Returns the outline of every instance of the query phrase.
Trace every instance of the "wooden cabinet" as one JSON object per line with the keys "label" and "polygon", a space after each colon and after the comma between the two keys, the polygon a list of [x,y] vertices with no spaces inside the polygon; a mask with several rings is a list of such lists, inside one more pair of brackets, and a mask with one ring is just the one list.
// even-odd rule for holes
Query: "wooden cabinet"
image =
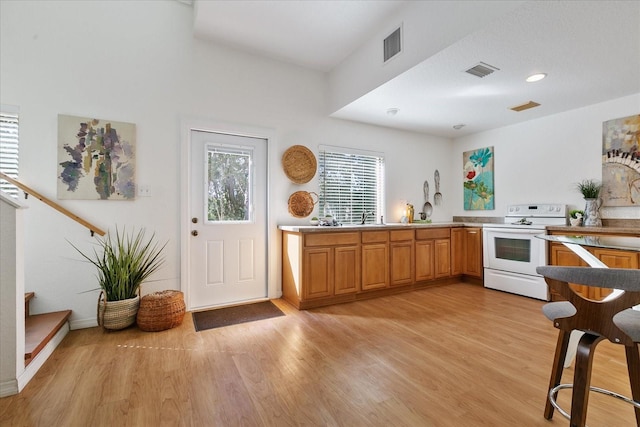
{"label": "wooden cabinet", "polygon": [[450,243],[451,241],[451,276],[457,276],[462,275],[464,270],[464,260],[466,259],[465,246],[465,238],[466,236],[464,228],[453,228],[451,231]]}
{"label": "wooden cabinet", "polygon": [[361,287],[362,291],[384,288],[389,286],[389,274],[388,270],[389,260],[388,231],[364,231],[361,238],[362,242],[362,282]]}
{"label": "wooden cabinet", "polygon": [[305,235],[298,233],[283,232],[283,296],[299,308],[304,301],[328,298],[358,292],[360,284],[360,238],[359,233],[322,233]]}
{"label": "wooden cabinet", "polygon": [[467,227],[463,228],[455,228],[451,230],[451,276],[463,275],[476,277],[482,279],[483,275],[482,229],[478,227]]}
{"label": "wooden cabinet", "polygon": [[414,283],[414,229],[410,230],[393,230],[389,232],[390,240],[389,250],[390,256],[390,286],[396,286]]}
{"label": "wooden cabinet", "polygon": [[[597,248],[584,248],[610,268],[630,268],[635,269],[639,268],[640,260],[640,253],[621,250]],[[588,264],[572,251],[561,243],[552,242],[550,245],[550,264],[553,265],[586,267]],[[600,300],[609,295],[613,291],[610,289],[584,286],[571,284],[571,286],[576,292],[581,294],[586,298],[594,300]],[[552,300],[560,299],[558,295],[552,294]]]}
{"label": "wooden cabinet", "polygon": [[435,245],[434,240],[423,240],[415,242],[415,281],[424,281],[433,280],[435,277],[434,262],[435,258],[434,245]]}
{"label": "wooden cabinet", "polygon": [[467,232],[465,228],[435,227],[396,227],[338,231],[334,229],[321,230],[315,228],[312,232],[282,231],[282,283],[283,297],[299,309],[303,309],[390,294],[456,280],[452,277],[482,271],[481,258],[481,241],[478,233]]}
{"label": "wooden cabinet", "polygon": [[463,268],[462,274],[479,278],[483,278],[483,259],[482,228],[469,227],[464,229],[464,235]]}
{"label": "wooden cabinet", "polygon": [[434,279],[447,277],[451,275],[451,253],[450,244],[451,228],[430,228],[428,229],[416,229],[415,236],[415,261],[416,281]]}

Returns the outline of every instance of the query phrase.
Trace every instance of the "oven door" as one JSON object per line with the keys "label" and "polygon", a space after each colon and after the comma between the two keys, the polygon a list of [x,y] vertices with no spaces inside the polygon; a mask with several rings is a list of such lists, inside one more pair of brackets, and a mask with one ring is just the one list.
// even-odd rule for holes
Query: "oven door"
{"label": "oven door", "polygon": [[547,264],[546,249],[546,241],[534,237],[545,232],[539,229],[507,228],[483,228],[483,255],[484,267],[503,271],[537,276],[536,267]]}

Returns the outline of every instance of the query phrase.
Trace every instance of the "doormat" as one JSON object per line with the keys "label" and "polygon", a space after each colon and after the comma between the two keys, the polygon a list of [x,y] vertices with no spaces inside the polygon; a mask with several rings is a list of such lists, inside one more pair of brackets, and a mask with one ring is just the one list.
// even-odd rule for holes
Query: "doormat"
{"label": "doormat", "polygon": [[210,329],[265,319],[281,316],[285,314],[270,301],[256,303],[224,308],[192,313],[194,327],[197,332]]}

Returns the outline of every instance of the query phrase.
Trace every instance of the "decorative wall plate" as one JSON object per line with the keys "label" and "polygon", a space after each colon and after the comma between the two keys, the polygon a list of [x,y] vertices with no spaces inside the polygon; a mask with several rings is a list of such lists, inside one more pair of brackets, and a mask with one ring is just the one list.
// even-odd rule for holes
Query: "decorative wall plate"
{"label": "decorative wall plate", "polygon": [[317,162],[314,153],[306,147],[301,145],[294,145],[287,149],[283,155],[282,160],[282,166],[287,177],[293,182],[297,184],[303,184],[308,182],[315,176],[317,168]]}
{"label": "decorative wall plate", "polygon": [[[316,203],[318,202],[318,195],[313,192],[302,191],[297,191],[290,195],[288,202],[288,210],[291,215],[297,218],[303,218],[309,216],[312,212]],[[316,199],[314,202],[312,195],[315,195]]]}

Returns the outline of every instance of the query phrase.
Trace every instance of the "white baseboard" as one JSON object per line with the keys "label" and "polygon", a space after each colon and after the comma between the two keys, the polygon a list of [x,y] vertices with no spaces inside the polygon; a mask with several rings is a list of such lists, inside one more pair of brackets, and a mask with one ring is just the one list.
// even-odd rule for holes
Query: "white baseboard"
{"label": "white baseboard", "polygon": [[95,317],[93,318],[82,319],[70,321],[70,329],[73,330],[89,328],[98,326],[97,320]]}
{"label": "white baseboard", "polygon": [[53,352],[70,330],[68,320],[63,326],[36,356],[26,367],[23,373],[19,375],[17,379],[18,387],[18,392],[22,391],[23,389],[34,376]]}
{"label": "white baseboard", "polygon": [[14,380],[9,380],[1,382],[0,385],[0,398],[5,397],[12,395],[14,395],[18,393],[18,383],[17,379],[12,379]]}

